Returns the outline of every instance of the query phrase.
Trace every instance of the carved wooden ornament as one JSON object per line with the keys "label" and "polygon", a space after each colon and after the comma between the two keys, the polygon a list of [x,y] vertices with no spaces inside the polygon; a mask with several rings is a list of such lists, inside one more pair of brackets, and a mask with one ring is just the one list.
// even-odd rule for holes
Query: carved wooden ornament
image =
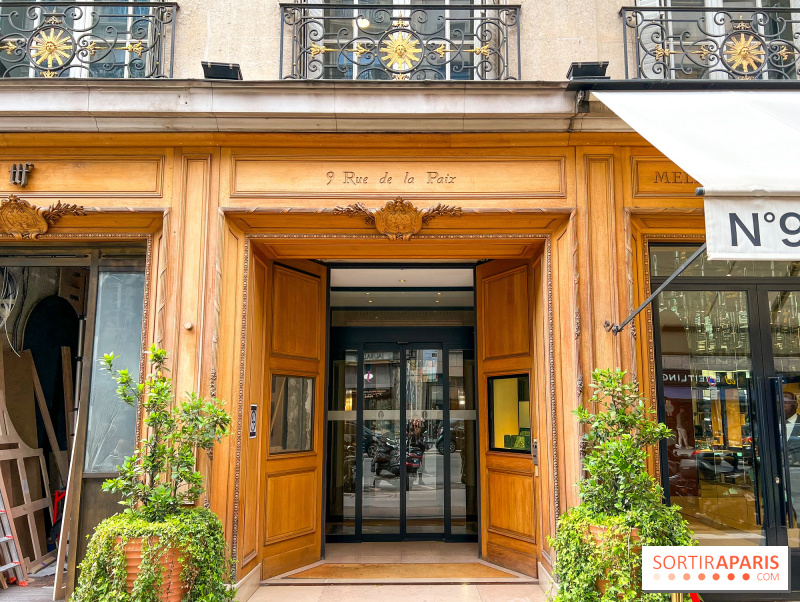
{"label": "carved wooden ornament", "polygon": [[412,202],[397,198],[393,201],[388,201],[383,208],[371,211],[362,203],[355,203],[343,207],[337,206],[334,210],[334,214],[352,217],[363,217],[367,225],[374,225],[379,232],[391,240],[400,240],[407,241],[421,230],[422,226],[438,216],[460,217],[462,213],[461,208],[442,204],[423,210],[415,207]]}
{"label": "carved wooden ornament", "polygon": [[76,205],[62,204],[60,201],[46,209],[34,206],[28,202],[12,194],[0,203],[0,232],[12,235],[16,240],[29,239],[36,239],[43,234],[64,215],[85,215],[84,208]]}

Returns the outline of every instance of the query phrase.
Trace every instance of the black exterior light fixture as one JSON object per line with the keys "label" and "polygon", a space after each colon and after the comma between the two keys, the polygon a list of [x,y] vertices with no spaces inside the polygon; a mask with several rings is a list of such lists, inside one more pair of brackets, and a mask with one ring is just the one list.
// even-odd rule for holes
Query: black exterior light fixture
{"label": "black exterior light fixture", "polygon": [[203,70],[205,79],[243,80],[239,64],[201,61],[201,63]]}
{"label": "black exterior light fixture", "polygon": [[567,79],[572,80],[586,80],[609,79],[605,74],[609,63],[608,61],[600,61],[598,62],[573,62],[570,67],[567,74]]}

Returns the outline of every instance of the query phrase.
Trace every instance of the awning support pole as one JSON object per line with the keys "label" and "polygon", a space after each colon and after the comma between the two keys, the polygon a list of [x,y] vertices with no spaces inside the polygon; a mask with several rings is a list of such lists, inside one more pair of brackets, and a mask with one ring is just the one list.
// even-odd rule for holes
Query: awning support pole
{"label": "awning support pole", "polygon": [[703,243],[691,256],[686,262],[685,262],[660,285],[640,306],[619,325],[611,323],[607,319],[604,324],[604,329],[616,336],[620,332],[644,309],[677,277],[689,267],[706,249],[706,243]]}

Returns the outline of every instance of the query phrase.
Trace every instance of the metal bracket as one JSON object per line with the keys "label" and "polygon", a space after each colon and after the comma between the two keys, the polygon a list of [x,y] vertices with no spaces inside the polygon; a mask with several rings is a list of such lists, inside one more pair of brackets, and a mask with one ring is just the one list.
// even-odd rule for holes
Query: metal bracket
{"label": "metal bracket", "polygon": [[15,164],[17,163],[11,165],[10,171],[10,183],[13,185],[17,185],[23,188],[27,186],[28,182],[28,176],[34,167],[34,163],[25,163]]}
{"label": "metal bracket", "polygon": [[678,276],[688,268],[706,249],[706,243],[703,243],[691,256],[687,261],[683,264],[660,285],[640,306],[619,325],[612,323],[607,319],[604,323],[604,329],[616,336],[620,332],[646,307]]}

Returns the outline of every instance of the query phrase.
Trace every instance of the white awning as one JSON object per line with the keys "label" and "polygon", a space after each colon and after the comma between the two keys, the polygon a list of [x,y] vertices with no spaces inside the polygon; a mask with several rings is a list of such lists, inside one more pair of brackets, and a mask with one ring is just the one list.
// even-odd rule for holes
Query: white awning
{"label": "white awning", "polygon": [[616,91],[592,91],[598,99],[678,166],[703,185],[705,196],[706,229],[709,259],[800,259],[800,159],[797,151],[800,140],[800,91],[732,91],[728,90],[680,91]]}

